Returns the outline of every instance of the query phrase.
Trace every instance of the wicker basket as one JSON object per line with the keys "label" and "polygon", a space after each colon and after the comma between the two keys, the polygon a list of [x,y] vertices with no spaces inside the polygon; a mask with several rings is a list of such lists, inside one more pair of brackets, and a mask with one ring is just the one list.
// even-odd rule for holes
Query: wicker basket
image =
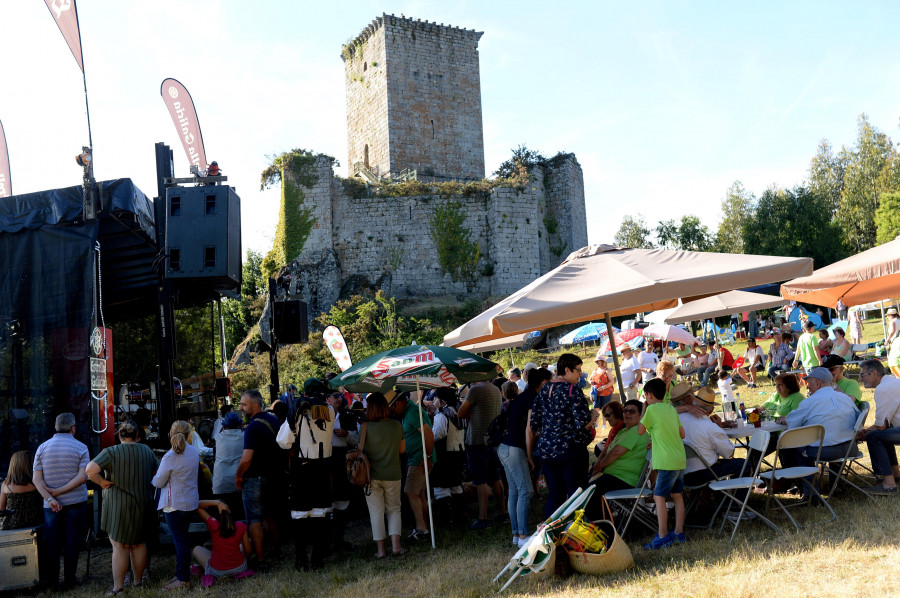
{"label": "wicker basket", "polygon": [[570,562],[573,569],[579,573],[596,575],[620,571],[633,567],[634,561],[630,548],[618,534],[611,522],[605,520],[594,522],[613,540],[606,553],[598,554],[579,552],[569,552]]}

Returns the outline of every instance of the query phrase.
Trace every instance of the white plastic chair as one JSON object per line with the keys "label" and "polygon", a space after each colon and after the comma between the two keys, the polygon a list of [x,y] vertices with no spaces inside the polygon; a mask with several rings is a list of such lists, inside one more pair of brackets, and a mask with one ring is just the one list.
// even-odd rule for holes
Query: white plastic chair
{"label": "white plastic chair", "polygon": [[[714,482],[719,481],[726,478],[720,478],[700,454],[689,444],[685,443],[684,445],[686,456],[686,460],[694,459],[698,459],[703,465],[713,478],[713,479],[701,484],[691,485],[685,483],[684,488],[685,493],[689,495],[689,499],[686,504],[685,509],[685,519],[689,516],[698,505],[702,490]],[[709,529],[714,524],[716,516],[727,499],[722,497],[707,524],[702,526],[696,525],[687,525],[685,526],[699,529]]]}
{"label": "white plastic chair", "polygon": [[[604,496],[611,507],[615,507],[623,513],[628,512],[628,518],[619,518],[622,522],[619,534],[624,536],[632,520],[636,519],[654,532],[658,531],[658,526],[656,516],[642,504],[644,498],[654,496],[650,486],[651,452],[648,450],[644,468],[640,477],[638,485],[632,489],[626,489],[607,492]],[[630,508],[627,504],[631,501]]]}
{"label": "white plastic chair", "polygon": [[[797,480],[809,487],[810,492],[807,499],[791,505],[790,508],[805,505],[811,506],[813,498],[818,498],[831,513],[833,521],[838,519],[834,510],[818,491],[815,483],[809,482],[806,478],[820,473],[818,466],[798,466],[776,469],[760,474],[761,478],[767,481],[768,488],[765,512],[767,513],[773,499],[799,531],[801,527],[789,512],[788,507],[774,494],[774,481],[789,479]],[[824,425],[812,425],[783,431],[778,440],[775,459],[777,465],[781,451],[791,449],[798,449],[819,444],[814,460],[815,464],[820,461],[821,449],[825,433]]]}
{"label": "white plastic chair", "polygon": [[[743,476],[749,460],[746,460],[739,477],[716,481],[709,484],[709,488],[722,493],[729,501],[720,529],[720,533],[723,529],[733,502],[740,506],[740,510],[734,523],[734,527],[730,539],[732,543],[737,530],[747,511],[752,513],[772,529],[784,535],[783,531],[775,524],[761,513],[749,506],[748,501],[753,489],[763,484],[763,480],[759,476],[759,469],[763,460],[757,462],[750,476]],[[750,439],[749,447],[764,453],[770,441],[770,433],[762,429],[755,429]],[[737,491],[745,491],[744,499],[739,499],[736,495]]]}
{"label": "white plastic chair", "polygon": [[[827,468],[835,477],[827,493],[830,499],[833,495],[840,481],[854,488],[860,492],[870,500],[874,502],[874,498],[862,488],[849,480],[849,476],[852,471],[852,467],[863,455],[855,441],[848,444],[847,452],[842,458],[829,461],[817,461],[817,465]],[[870,409],[869,404],[863,401],[863,406],[854,426],[853,433],[855,438],[864,426]],[[832,469],[831,464],[839,464],[839,469],[836,471]]]}

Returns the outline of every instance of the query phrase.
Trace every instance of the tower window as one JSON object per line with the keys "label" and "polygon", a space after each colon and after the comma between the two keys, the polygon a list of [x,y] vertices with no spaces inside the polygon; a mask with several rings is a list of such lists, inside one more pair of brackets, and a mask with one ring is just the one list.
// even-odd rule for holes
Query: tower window
{"label": "tower window", "polygon": [[370,168],[369,155],[369,148],[368,144],[365,144],[364,149],[364,164],[366,168]]}
{"label": "tower window", "polygon": [[205,215],[216,215],[216,195],[206,195],[205,198]]}
{"label": "tower window", "polygon": [[367,69],[367,64],[364,60],[363,65],[363,71],[365,72]]}
{"label": "tower window", "polygon": [[170,217],[180,217],[181,213],[181,204],[180,197],[171,197],[170,200]]}
{"label": "tower window", "polygon": [[436,138],[435,137],[435,124],[433,119],[431,120],[432,134],[432,139]]}
{"label": "tower window", "polygon": [[216,265],[216,249],[213,245],[212,247],[204,247],[204,268],[214,268]]}

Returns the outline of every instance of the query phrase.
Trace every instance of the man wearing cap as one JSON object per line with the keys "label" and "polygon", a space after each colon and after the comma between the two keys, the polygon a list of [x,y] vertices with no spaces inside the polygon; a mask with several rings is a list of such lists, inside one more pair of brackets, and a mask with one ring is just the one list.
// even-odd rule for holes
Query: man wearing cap
{"label": "man wearing cap", "polygon": [[630,345],[624,344],[621,349],[622,360],[620,364],[620,373],[622,377],[622,384],[624,388],[626,400],[636,400],[638,395],[637,389],[638,381],[637,375],[641,369],[637,359],[634,355]]}
{"label": "man wearing cap", "polygon": [[900,380],[889,374],[877,358],[862,362],[860,378],[867,388],[873,388],[876,410],[874,424],[860,431],[860,439],[866,441],[868,447],[873,469],[877,476],[882,476],[882,484],[866,489],[870,494],[893,495],[898,494],[897,481],[900,477],[895,445],[900,444]]}
{"label": "man wearing cap", "polygon": [[222,419],[222,427],[216,438],[215,461],[212,479],[212,491],[216,498],[224,501],[237,518],[242,518],[243,512],[242,495],[236,488],[234,478],[242,454],[244,442],[241,417],[233,411],[228,411]]}
{"label": "man wearing cap", "polygon": [[[806,381],[810,395],[801,402],[798,407],[783,418],[778,418],[779,423],[784,423],[791,429],[818,424],[824,426],[825,433],[821,448],[820,460],[826,461],[844,458],[849,443],[856,443],[854,428],[859,411],[849,396],[833,388],[833,378],[830,372],[822,367],[814,367],[809,370]],[[782,451],[782,463],[786,466],[813,466],[820,447],[816,444],[787,451]],[[805,498],[808,494],[809,488],[804,483],[803,492]],[[808,480],[811,484],[812,475]]]}
{"label": "man wearing cap", "polygon": [[833,377],[833,381],[837,390],[846,394],[852,398],[857,408],[862,408],[862,391],[858,382],[844,376],[844,365],[845,361],[842,357],[832,354],[824,357],[822,366],[830,371]]}
{"label": "man wearing cap", "polygon": [[[705,415],[700,417],[692,410],[680,410],[679,417],[685,432],[684,442],[693,448],[720,478],[738,475],[744,464],[744,459],[733,458],[734,448],[725,431],[710,418],[717,404],[715,400],[715,391],[707,387],[693,389],[689,383],[683,382],[671,390],[671,398],[674,405],[691,406],[701,409]],[[698,458],[687,459],[685,471],[685,484],[692,486],[701,485],[714,479],[712,474]]]}

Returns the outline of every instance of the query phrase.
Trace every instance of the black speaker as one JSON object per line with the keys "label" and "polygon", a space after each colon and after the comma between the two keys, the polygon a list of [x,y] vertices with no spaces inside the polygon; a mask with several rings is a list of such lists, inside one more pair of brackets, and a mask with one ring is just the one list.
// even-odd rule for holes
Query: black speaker
{"label": "black speaker", "polygon": [[229,378],[216,378],[215,381],[214,392],[216,397],[229,397],[231,394],[231,384]]}
{"label": "black speaker", "polygon": [[218,291],[239,292],[242,272],[240,198],[231,187],[220,185],[205,185],[194,187],[171,187],[166,190],[166,250],[167,254],[166,275],[172,280],[177,292],[187,300],[181,303],[191,303],[190,295],[197,295],[198,300],[212,290]]}
{"label": "black speaker", "polygon": [[308,330],[307,307],[306,303],[298,300],[278,301],[274,303],[275,334],[279,345],[292,344],[300,344],[308,342]]}

